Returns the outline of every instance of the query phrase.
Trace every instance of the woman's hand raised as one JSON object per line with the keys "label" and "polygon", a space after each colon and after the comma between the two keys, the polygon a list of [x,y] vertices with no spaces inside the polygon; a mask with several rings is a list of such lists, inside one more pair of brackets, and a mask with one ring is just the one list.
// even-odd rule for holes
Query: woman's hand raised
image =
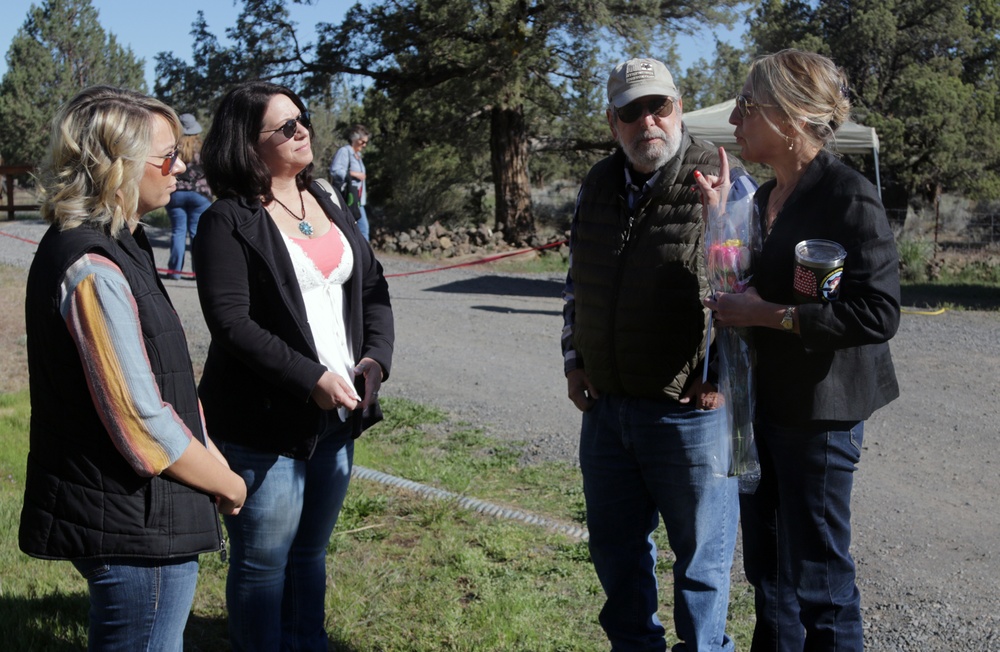
{"label": "woman's hand raised", "polygon": [[720,172],[718,176],[712,175],[705,175],[696,170],[694,174],[697,187],[702,197],[703,213],[703,218],[707,223],[710,217],[724,210],[726,198],[728,197],[730,186],[730,175],[728,159],[724,147],[718,147]]}

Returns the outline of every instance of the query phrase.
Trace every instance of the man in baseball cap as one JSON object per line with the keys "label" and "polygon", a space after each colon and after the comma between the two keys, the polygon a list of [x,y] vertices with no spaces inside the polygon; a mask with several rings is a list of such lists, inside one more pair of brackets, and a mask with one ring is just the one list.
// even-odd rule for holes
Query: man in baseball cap
{"label": "man in baseball cap", "polygon": [[[679,650],[732,651],[734,646],[725,629],[738,515],[736,482],[719,463],[727,424],[715,386],[701,377],[709,346],[702,297],[709,295],[701,245],[701,205],[694,174],[718,175],[721,169],[718,149],[690,137],[681,122],[681,97],[667,68],[655,59],[632,59],[616,66],[608,79],[607,121],[620,149],[591,168],[582,185],[572,225],[570,267],[564,291],[565,307],[562,343],[569,398],[582,413],[580,454],[591,556],[607,599],[599,618],[614,650],[666,650],[665,631],[657,616],[659,603],[653,535],[662,517],[674,554],[674,620]],[[754,191],[739,162],[730,158],[729,165],[747,193]]]}
{"label": "man in baseball cap", "polygon": [[663,96],[679,100],[680,94],[674,84],[672,76],[663,63],[653,59],[632,59],[616,66],[609,77],[607,85],[609,103],[616,108],[620,108],[635,100],[645,96]]}

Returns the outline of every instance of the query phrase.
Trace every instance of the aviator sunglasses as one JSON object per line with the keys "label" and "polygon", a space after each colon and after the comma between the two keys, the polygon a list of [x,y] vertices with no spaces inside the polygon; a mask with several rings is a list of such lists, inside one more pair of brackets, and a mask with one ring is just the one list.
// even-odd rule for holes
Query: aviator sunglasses
{"label": "aviator sunglasses", "polygon": [[672,113],[673,107],[673,101],[670,97],[661,96],[642,101],[633,101],[620,108],[615,108],[618,119],[623,123],[629,124],[634,122],[648,112],[650,115],[663,118],[668,116]]}
{"label": "aviator sunglasses", "polygon": [[176,145],[168,155],[151,155],[150,158],[163,159],[162,163],[158,165],[163,176],[169,175],[175,165],[179,155],[179,150]]}
{"label": "aviator sunglasses", "polygon": [[297,123],[301,124],[307,130],[311,129],[311,120],[309,112],[303,112],[298,116],[285,121],[281,126],[275,129],[267,130],[263,130],[259,133],[271,133],[281,131],[282,135],[287,139],[291,139],[295,134],[297,127]]}
{"label": "aviator sunglasses", "polygon": [[759,107],[772,107],[775,105],[757,103],[751,98],[743,94],[736,95],[735,102],[737,110],[741,118],[745,118],[749,115],[752,108]]}

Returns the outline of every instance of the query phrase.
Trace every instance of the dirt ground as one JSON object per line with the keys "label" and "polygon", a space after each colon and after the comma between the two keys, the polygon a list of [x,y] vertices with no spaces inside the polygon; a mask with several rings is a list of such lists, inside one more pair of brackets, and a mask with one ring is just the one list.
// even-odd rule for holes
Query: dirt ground
{"label": "dirt ground", "polygon": [[0,266],[0,392],[10,392],[27,388],[28,379],[26,353],[25,345],[26,341],[23,310],[27,270],[17,267],[4,266]]}

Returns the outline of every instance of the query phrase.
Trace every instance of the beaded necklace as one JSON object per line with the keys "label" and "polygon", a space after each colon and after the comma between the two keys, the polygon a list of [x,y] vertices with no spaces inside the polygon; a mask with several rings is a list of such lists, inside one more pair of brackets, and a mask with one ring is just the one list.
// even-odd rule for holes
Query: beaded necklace
{"label": "beaded necklace", "polygon": [[283,208],[285,211],[299,222],[298,227],[299,231],[304,235],[308,237],[312,237],[314,230],[311,224],[305,219],[306,213],[303,196],[301,190],[299,191],[300,207],[302,214],[301,218],[291,210],[282,202],[277,197],[273,197],[273,201]]}

